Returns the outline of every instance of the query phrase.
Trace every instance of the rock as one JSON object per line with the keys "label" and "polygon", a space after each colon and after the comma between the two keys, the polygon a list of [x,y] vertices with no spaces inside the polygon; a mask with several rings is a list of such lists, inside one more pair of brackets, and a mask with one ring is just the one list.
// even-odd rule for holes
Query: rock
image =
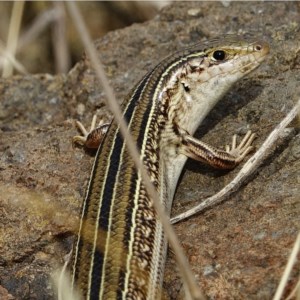
{"label": "rock", "polygon": [[[104,94],[85,55],[67,76],[34,75],[20,76],[0,80],[0,279],[3,288],[16,299],[53,299],[49,276],[71,249],[72,238],[94,155],[72,147],[71,139],[77,133],[72,120],[79,118],[87,126],[96,110],[107,119],[111,116],[104,108]],[[96,42],[98,51],[116,95],[120,102],[140,78],[163,58],[172,52],[194,43],[225,34],[263,33],[263,38],[271,42],[272,51],[269,58],[261,68],[237,84],[213,111],[195,135],[217,146],[228,143],[232,134],[237,132],[241,135],[248,129],[258,133],[257,148],[289,110],[299,93],[299,45],[295,41],[300,41],[299,18],[299,4],[295,2],[228,2],[226,6],[218,2],[175,2],[162,10],[160,14],[151,21],[112,32]],[[188,257],[192,258],[193,269],[200,286],[208,297],[218,299],[270,299],[274,294],[300,226],[299,158],[295,153],[300,141],[296,131],[292,130],[288,136],[278,141],[278,145],[259,169],[245,185],[227,201],[175,226]],[[187,165],[175,198],[173,215],[183,211],[216,192],[233,178],[238,170],[227,173],[214,170],[190,160]],[[170,252],[167,264],[164,286],[170,299],[180,299],[182,294],[179,273],[174,272],[174,257]],[[294,287],[299,274],[295,271],[289,282],[287,293]],[[214,270],[213,275],[206,275],[207,265]]]}

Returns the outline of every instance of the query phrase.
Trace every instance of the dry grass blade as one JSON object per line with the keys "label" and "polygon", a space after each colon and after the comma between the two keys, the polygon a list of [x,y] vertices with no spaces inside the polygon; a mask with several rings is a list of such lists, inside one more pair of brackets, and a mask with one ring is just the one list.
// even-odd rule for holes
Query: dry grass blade
{"label": "dry grass blade", "polygon": [[296,285],[290,294],[285,300],[291,300],[293,299],[300,300],[300,277]]}
{"label": "dry grass blade", "polygon": [[[4,62],[8,60],[15,69],[22,74],[28,74],[28,73],[24,66],[12,55],[7,51],[5,46],[3,42],[0,39],[0,57]],[[0,69],[2,64],[2,63],[0,60]]]}
{"label": "dry grass blade", "polygon": [[18,53],[20,51],[29,44],[34,42],[37,38],[47,27],[50,24],[55,21],[60,17],[56,8],[52,8],[45,11],[38,15],[28,29],[27,28],[21,36],[18,42],[17,49]]}
{"label": "dry grass blade", "polygon": [[59,2],[54,2],[53,4],[55,8],[56,14],[57,16],[55,21],[53,24],[52,39],[54,47],[55,63],[55,68],[57,73],[67,73],[70,67],[70,58],[68,45],[66,35],[66,22],[65,7],[63,3]]}
{"label": "dry grass blade", "polygon": [[178,215],[171,219],[171,223],[173,224],[188,218],[208,208],[221,202],[231,194],[237,190],[241,185],[258,167],[264,160],[265,158],[270,152],[275,143],[282,134],[284,130],[297,115],[300,110],[300,99],[298,102],[291,110],[288,114],[272,132],[266,140],[261,146],[255,154],[247,161],[243,167],[236,176],[229,184],[216,194],[204,200],[198,205],[187,211],[183,213]]}
{"label": "dry grass blade", "polygon": [[[20,28],[23,12],[24,5],[24,1],[23,0],[21,1],[15,1],[13,6],[12,15],[10,22],[8,37],[7,42],[7,48],[6,46],[7,53],[11,53],[9,54],[14,58],[17,48],[18,39]],[[3,77],[8,77],[12,75],[13,71],[13,66],[11,62],[11,60],[6,60],[4,64],[2,76],[3,74]]]}
{"label": "dry grass blade", "polygon": [[274,297],[273,300],[280,300],[284,291],[284,289],[287,283],[289,277],[291,273],[292,269],[294,265],[297,260],[297,256],[300,250],[300,234],[299,232],[295,242],[287,264],[283,274],[281,280]]}
{"label": "dry grass blade", "polygon": [[134,161],[136,168],[139,170],[145,186],[149,195],[153,201],[154,206],[160,219],[171,246],[176,255],[176,259],[180,269],[185,286],[188,294],[187,299],[205,299],[196,283],[195,278],[188,264],[185,256],[175,233],[168,219],[164,213],[164,209],[158,200],[159,198],[155,189],[152,184],[144,167],[139,157],[138,152],[131,136],[128,131],[126,123],[122,116],[122,113],[113,93],[112,89],[110,86],[102,65],[97,56],[97,53],[89,34],[75,3],[73,2],[67,2],[68,9],[84,45],[93,65],[97,76],[101,83],[107,98],[108,99],[107,104],[119,125],[129,151]]}

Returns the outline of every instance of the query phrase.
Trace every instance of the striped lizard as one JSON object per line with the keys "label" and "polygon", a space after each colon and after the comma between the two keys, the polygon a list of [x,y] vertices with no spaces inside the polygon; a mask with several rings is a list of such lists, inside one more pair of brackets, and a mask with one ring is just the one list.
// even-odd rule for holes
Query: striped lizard
{"label": "striped lizard", "polygon": [[[187,157],[204,162],[216,168],[229,169],[234,168],[252,149],[253,134],[249,131],[238,146],[234,136],[231,148],[227,145],[226,150],[220,150],[193,137],[195,131],[209,112],[234,83],[259,66],[269,52],[269,44],[260,40],[247,40],[228,37],[195,45],[167,57],[141,79],[132,90],[122,104],[123,115],[140,152],[140,158],[143,162],[165,208],[167,215],[169,215],[178,179]],[[79,291],[80,299],[158,299],[162,297],[161,291],[167,245],[162,227],[141,179],[140,173],[136,170],[120,133],[119,125],[113,121],[109,124],[103,124],[95,129],[95,119],[89,133],[80,122],[77,123],[84,136],[75,136],[73,141],[92,148],[98,148],[82,208],[78,233],[73,247],[72,258],[69,262],[71,289]]]}

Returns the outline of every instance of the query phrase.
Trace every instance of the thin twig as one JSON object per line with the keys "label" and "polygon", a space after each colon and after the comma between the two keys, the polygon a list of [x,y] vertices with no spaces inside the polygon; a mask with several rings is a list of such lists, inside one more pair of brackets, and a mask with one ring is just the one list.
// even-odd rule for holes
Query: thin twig
{"label": "thin twig", "polygon": [[[23,13],[24,4],[24,0],[20,1],[15,1],[13,5],[12,14],[10,22],[9,30],[6,49],[9,54],[13,57],[14,57],[16,52],[17,46],[20,27]],[[4,77],[8,77],[12,75],[13,71],[13,65],[11,64],[11,60],[5,60],[2,76]]]}
{"label": "thin twig", "polygon": [[164,213],[164,209],[160,203],[158,195],[154,187],[151,182],[143,164],[140,159],[138,151],[128,129],[119,106],[116,100],[112,89],[105,74],[104,69],[99,59],[95,48],[78,9],[74,2],[66,2],[67,5],[75,26],[76,26],[82,41],[91,60],[97,76],[101,83],[108,100],[107,105],[114,115],[116,122],[118,122],[122,134],[136,167],[139,171],[148,194],[152,200],[158,216],[162,224],[167,237],[172,248],[175,254],[178,265],[181,272],[184,284],[188,287],[188,293],[190,293],[191,299],[204,299],[203,295],[196,283],[195,278],[187,261],[181,246],[168,218]]}
{"label": "thin twig", "polygon": [[234,179],[220,191],[216,194],[208,198],[207,198],[198,205],[187,211],[183,213],[178,215],[171,219],[171,223],[174,224],[196,214],[203,210],[208,208],[221,202],[231,194],[237,190],[241,185],[258,167],[264,160],[267,155],[269,154],[271,149],[283,131],[299,112],[300,110],[300,99],[298,102],[291,110],[288,114],[272,132],[266,140],[258,150],[245,164]]}
{"label": "thin twig", "polygon": [[300,234],[299,232],[295,242],[286,267],[282,276],[273,300],[280,300],[282,296],[284,289],[285,285],[286,287],[287,282],[292,270],[293,266],[297,260],[297,256],[300,250]]}

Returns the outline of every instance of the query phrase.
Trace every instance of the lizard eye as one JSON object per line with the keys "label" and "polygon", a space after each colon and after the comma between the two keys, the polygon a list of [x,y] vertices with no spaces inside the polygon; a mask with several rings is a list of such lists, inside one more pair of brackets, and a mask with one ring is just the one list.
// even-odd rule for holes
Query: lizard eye
{"label": "lizard eye", "polygon": [[215,60],[220,61],[224,60],[226,56],[225,51],[221,50],[217,50],[215,51],[214,51],[212,56]]}

